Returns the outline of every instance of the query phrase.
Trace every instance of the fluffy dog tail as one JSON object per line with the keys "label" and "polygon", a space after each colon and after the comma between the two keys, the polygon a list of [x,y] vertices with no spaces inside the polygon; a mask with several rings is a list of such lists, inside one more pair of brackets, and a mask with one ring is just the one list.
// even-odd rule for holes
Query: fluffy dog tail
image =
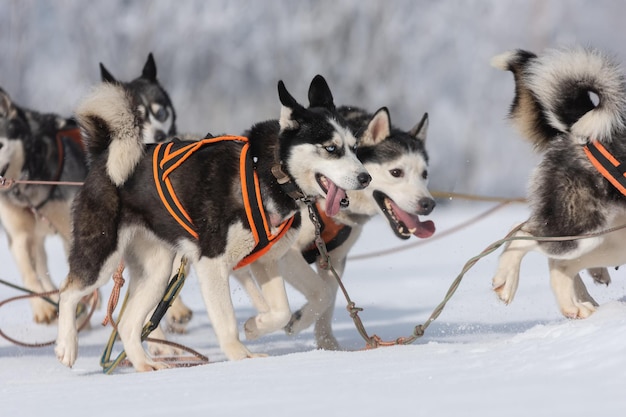
{"label": "fluffy dog tail", "polygon": [[94,89],[79,105],[76,110],[76,116],[82,130],[90,163],[105,157],[107,174],[113,183],[119,187],[130,177],[145,151],[142,136],[143,119],[133,98],[121,85],[104,83]]}
{"label": "fluffy dog tail", "polygon": [[626,126],[626,85],[624,76],[618,64],[597,50],[585,48],[550,50],[540,56],[524,50],[510,51],[492,58],[492,65],[497,68],[510,71],[514,74],[516,86],[516,94],[510,109],[510,117],[525,136],[531,140],[538,148],[545,148],[553,138],[565,134],[579,143],[587,143],[590,139],[608,143],[615,134],[623,132]]}

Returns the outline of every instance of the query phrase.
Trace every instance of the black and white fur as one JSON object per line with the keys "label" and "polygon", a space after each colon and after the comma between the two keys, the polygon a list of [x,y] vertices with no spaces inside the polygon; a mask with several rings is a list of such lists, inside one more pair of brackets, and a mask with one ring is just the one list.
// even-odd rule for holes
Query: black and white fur
{"label": "black and white fur", "polygon": [[[550,50],[539,56],[531,52],[518,50],[495,57],[492,62],[495,67],[513,72],[515,83],[515,95],[510,111],[510,117],[513,123],[543,155],[530,180],[528,201],[532,211],[529,219],[515,235],[521,237],[564,236],[583,235],[626,224],[626,198],[594,168],[583,151],[583,145],[591,141],[598,141],[619,161],[626,161],[626,84],[622,70],[611,58],[598,50],[587,48]],[[514,240],[503,250],[493,284],[494,289],[501,300],[508,304],[512,301],[518,286],[521,260],[530,250],[538,250],[548,257],[551,285],[563,315],[573,318],[586,318],[595,311],[597,304],[589,294],[579,275],[580,270],[591,268],[595,280],[606,283],[610,280],[605,267],[621,265],[626,261],[626,252],[623,247],[626,237],[626,229],[592,238],[559,242],[539,242],[532,240]]]}
{"label": "black and white fur", "polygon": [[[83,180],[87,171],[82,147],[79,141],[59,132],[78,128],[75,121],[50,113],[46,114],[23,108],[16,104],[4,90],[0,89],[0,177],[7,180],[48,181],[64,181],[79,182]],[[77,186],[17,183],[10,188],[0,187],[0,219],[8,239],[11,253],[16,263],[26,289],[36,292],[47,292],[56,289],[49,273],[44,243],[46,236],[58,233],[67,247],[70,237],[70,208],[72,199],[77,191]],[[40,323],[50,323],[56,318],[57,312],[54,306],[38,297],[30,298],[34,321]]]}
{"label": "black and white fur", "polygon": [[[358,157],[372,176],[372,181],[366,189],[349,191],[350,206],[332,218],[337,222],[352,227],[350,236],[343,244],[329,252],[331,263],[341,278],[345,269],[347,255],[359,237],[365,224],[378,213],[387,219],[393,232],[401,239],[407,239],[413,235],[425,239],[434,233],[434,223],[430,221],[422,222],[418,216],[430,214],[435,206],[435,201],[428,190],[428,155],[425,148],[429,116],[425,115],[411,131],[404,131],[392,126],[387,108],[382,108],[373,115],[358,108],[343,107],[339,109],[359,138]],[[315,236],[315,232],[311,222],[305,222],[296,244],[281,262],[284,277],[292,286],[304,294],[307,301],[293,316],[286,329],[289,334],[296,334],[315,323],[315,337],[318,348],[335,350],[341,348],[332,331],[332,321],[338,285],[333,274],[316,264],[316,272],[308,268],[300,252],[311,245]],[[302,211],[301,216],[308,216],[307,211]]]}
{"label": "black and white fur", "polygon": [[[78,127],[75,120],[50,113],[42,113],[21,107],[14,103],[6,92],[0,89],[0,177],[10,180],[81,182],[85,179],[87,168],[83,145],[62,133],[61,150],[56,139],[58,133]],[[50,277],[44,243],[46,235],[59,234],[68,250],[71,233],[71,203],[78,186],[21,184],[8,189],[0,188],[0,219],[9,240],[10,249],[20,272],[25,288],[35,292],[52,291],[56,288]],[[176,133],[175,112],[168,95],[156,78],[156,63],[150,53],[140,76],[129,82],[116,81],[101,64],[102,77],[105,82],[119,84],[137,98],[142,118],[143,139],[149,143],[163,139],[163,129],[167,128],[168,133]],[[34,320],[41,323],[48,323],[56,319],[57,314],[56,307],[40,298],[30,298]],[[59,151],[64,158],[60,163]]]}
{"label": "black and white fur", "polygon": [[[229,275],[233,267],[252,250],[254,243],[240,195],[239,166],[240,142],[226,142],[206,147],[196,153],[170,175],[173,186],[201,236],[195,241],[171,217],[161,204],[152,181],[152,145],[144,146],[139,125],[141,117],[131,96],[119,86],[103,85],[83,101],[77,111],[77,116],[87,135],[87,148],[93,163],[84,185],[77,196],[73,208],[73,242],[70,254],[70,271],[60,293],[59,330],[55,352],[59,360],[68,367],[74,364],[78,350],[75,310],[80,298],[107,282],[120,259],[124,258],[130,278],[127,307],[118,327],[126,353],[136,369],[141,371],[158,369],[168,366],[149,357],[142,347],[140,336],[144,319],[163,294],[170,275],[173,257],[176,252],[184,254],[191,262],[199,279],[203,297],[221,349],[229,360],[260,356],[249,351],[240,341],[229,289]],[[324,79],[318,76],[313,79],[309,91],[310,108],[304,108],[289,94],[281,81],[277,86],[282,107],[279,120],[260,123],[249,129],[250,153],[256,160],[263,203],[274,227],[297,212],[300,205],[283,191],[270,171],[278,163],[305,195],[324,196],[328,187],[344,190],[365,188],[371,178],[354,153],[356,139],[336,111],[331,93]],[[294,224],[289,232],[252,269],[268,302],[278,305],[288,302],[276,261],[290,248],[298,233],[299,224]],[[261,313],[247,323],[262,332],[274,331],[285,326],[290,317]]]}
{"label": "black and white fur", "polygon": [[137,99],[140,111],[144,121],[143,135],[145,143],[161,142],[177,134],[176,121],[176,113],[173,105],[167,92],[158,81],[157,76],[157,67],[152,53],[150,53],[142,70],[141,76],[129,82],[120,82],[100,63],[101,78],[103,82],[119,84],[123,85]]}

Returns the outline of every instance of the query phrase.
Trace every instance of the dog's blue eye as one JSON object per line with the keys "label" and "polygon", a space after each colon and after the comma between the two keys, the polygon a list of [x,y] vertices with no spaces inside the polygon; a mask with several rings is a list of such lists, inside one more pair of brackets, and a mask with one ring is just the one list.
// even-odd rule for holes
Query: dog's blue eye
{"label": "dog's blue eye", "polygon": [[329,145],[324,147],[325,150],[330,153],[334,153],[337,149],[338,148],[334,145]]}
{"label": "dog's blue eye", "polygon": [[162,122],[166,120],[168,116],[168,112],[165,108],[161,107],[156,111],[155,116],[158,121]]}
{"label": "dog's blue eye", "polygon": [[404,173],[402,169],[393,169],[389,171],[392,176],[398,178],[400,178],[404,176]]}

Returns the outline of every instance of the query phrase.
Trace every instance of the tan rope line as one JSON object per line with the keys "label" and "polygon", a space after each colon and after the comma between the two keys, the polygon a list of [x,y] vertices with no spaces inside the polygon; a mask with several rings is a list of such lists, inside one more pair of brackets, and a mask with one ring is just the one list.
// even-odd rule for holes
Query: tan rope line
{"label": "tan rope line", "polygon": [[106,316],[102,322],[102,326],[106,326],[110,322],[115,329],[117,327],[112,316],[119,301],[120,293],[125,281],[122,275],[125,267],[123,260],[119,264],[116,271],[113,276],[114,286],[110,295],[108,303],[107,312]]}
{"label": "tan rope line", "polygon": [[[22,342],[9,336],[0,329],[0,336],[13,343],[18,346],[33,348],[45,347],[55,344],[56,340],[46,342],[34,343],[30,343]],[[58,293],[59,289],[42,293],[31,293],[19,296],[12,297],[0,302],[0,307],[11,302],[36,297],[40,297],[44,298]],[[98,294],[96,290],[92,296],[92,303],[87,315],[84,320],[78,328],[79,332],[85,328],[88,324],[96,308],[98,300]]]}
{"label": "tan rope line", "polygon": [[445,199],[451,199],[455,198],[473,201],[496,202],[507,202],[524,203],[528,200],[522,197],[506,198],[508,197],[496,197],[484,196],[473,194],[451,192],[439,191],[431,191],[431,195],[436,198]]}
{"label": "tan rope line", "polygon": [[33,180],[18,180],[5,178],[0,176],[0,188],[10,188],[17,184],[42,185],[57,185],[78,186],[82,186],[84,182],[60,181],[55,181]]}
{"label": "tan rope line", "polygon": [[437,233],[430,238],[413,242],[409,244],[387,249],[365,253],[348,257],[347,259],[351,261],[356,260],[361,260],[379,256],[383,256],[407,250],[430,243],[434,241],[448,236],[457,232],[490,215],[515,201],[504,201],[469,219],[441,232]]}
{"label": "tan rope line", "polygon": [[363,309],[356,306],[354,302],[350,299],[341,279],[334,268],[330,264],[329,268],[333,274],[347,301],[347,309],[359,333],[366,342],[366,349],[376,348],[382,346],[391,346],[401,344],[409,344],[414,342],[418,338],[423,336],[426,330],[433,321],[437,319],[445,307],[456,291],[465,275],[479,260],[493,252],[505,243],[514,240],[532,240],[540,242],[570,241],[591,238],[614,232],[618,230],[626,228],[626,224],[584,235],[549,237],[521,236],[514,236],[526,223],[526,221],[515,228],[503,238],[493,243],[486,248],[478,255],[471,258],[467,261],[462,270],[452,283],[443,300],[440,304],[436,306],[429,318],[422,324],[415,326],[412,335],[408,337],[400,337],[392,341],[383,341],[378,335],[369,336],[358,314]]}

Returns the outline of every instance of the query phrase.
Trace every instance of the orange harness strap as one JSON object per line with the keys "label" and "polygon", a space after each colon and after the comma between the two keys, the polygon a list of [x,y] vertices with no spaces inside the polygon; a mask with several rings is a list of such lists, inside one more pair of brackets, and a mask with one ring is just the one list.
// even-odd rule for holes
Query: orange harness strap
{"label": "orange harness strap", "polygon": [[626,196],[626,165],[619,162],[614,157],[600,142],[594,141],[584,146],[584,150],[590,161],[599,172],[616,188],[624,195]]}
{"label": "orange harness strap", "polygon": [[293,223],[293,216],[279,225],[276,233],[272,235],[269,221],[262,203],[258,178],[252,159],[249,155],[249,144],[247,138],[238,136],[223,136],[214,138],[208,138],[187,144],[177,149],[173,149],[178,142],[160,143],[155,147],[153,155],[153,174],[157,191],[165,207],[175,220],[195,239],[199,237],[192,220],[177,197],[168,175],[188,159],[193,153],[204,146],[224,141],[236,141],[243,142],[240,158],[240,177],[242,188],[242,193],[247,219],[255,241],[255,246],[251,252],[236,265],[234,270],[253,262],[269,250],[273,244],[281,238],[286,233]]}

